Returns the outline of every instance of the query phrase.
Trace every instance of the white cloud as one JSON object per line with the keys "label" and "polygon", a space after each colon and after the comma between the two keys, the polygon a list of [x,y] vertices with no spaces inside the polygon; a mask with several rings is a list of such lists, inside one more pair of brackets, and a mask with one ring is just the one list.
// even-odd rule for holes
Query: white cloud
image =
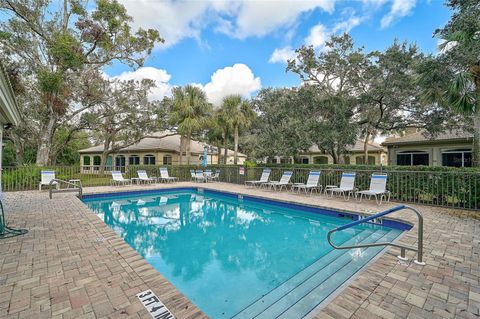
{"label": "white cloud", "polygon": [[237,94],[247,98],[251,96],[251,94],[261,88],[261,82],[259,77],[255,77],[250,68],[244,64],[233,64],[235,65],[216,70],[212,75],[210,82],[204,85],[203,88],[210,102],[216,106],[219,106],[226,95]]}
{"label": "white cloud", "polygon": [[[245,64],[238,63],[227,67],[216,70],[212,75],[210,81],[204,85],[199,83],[189,83],[204,90],[209,101],[216,106],[219,106],[225,96],[233,94],[238,94],[248,99],[253,93],[261,88],[261,81],[259,77],[255,77],[251,69]],[[171,90],[174,86],[170,83],[171,75],[165,70],[152,67],[143,67],[133,71],[128,71],[116,76],[110,76],[104,73],[104,77],[126,81],[129,80],[135,80],[139,81],[143,79],[149,79],[154,80],[157,87],[153,88],[149,96],[149,100],[161,100],[166,96],[171,96]]]}
{"label": "white cloud", "polygon": [[242,39],[251,36],[263,36],[280,28],[287,28],[292,26],[301,14],[320,8],[324,11],[333,13],[335,1],[331,0],[284,1],[276,0],[253,1],[243,0],[245,1],[236,2],[238,11],[232,18],[233,22],[229,24],[224,24],[222,28],[217,28],[217,30],[231,36]]}
{"label": "white cloud", "polygon": [[416,4],[416,0],[394,0],[391,7],[389,13],[384,16],[381,20],[381,28],[385,28],[389,26],[397,20],[410,14]]}
{"label": "white cloud", "polygon": [[124,72],[117,76],[112,77],[115,79],[118,79],[124,81],[130,80],[134,80],[139,81],[143,79],[150,79],[155,81],[156,87],[152,89],[149,95],[149,100],[162,100],[164,96],[169,96],[171,93],[171,89],[172,87],[169,83],[171,76],[166,70],[154,68],[155,67],[142,67],[134,71],[130,71]]}
{"label": "white cloud", "polygon": [[293,49],[289,46],[287,46],[287,47],[275,49],[270,58],[268,62],[271,63],[286,63],[291,59],[295,58],[296,54],[294,49]]}
{"label": "white cloud", "polygon": [[134,18],[134,27],[153,28],[159,30],[160,34],[167,41],[159,47],[165,48],[171,46],[185,38],[193,38],[200,40],[201,31],[208,25],[214,25],[216,30],[232,37],[243,39],[252,36],[263,36],[279,29],[292,27],[301,14],[318,9],[331,13],[334,9],[335,0],[304,0],[294,1],[272,0],[255,1],[249,0],[238,0],[234,1],[224,0],[187,1],[164,0],[160,1],[142,0],[119,0],[126,8],[128,13]]}
{"label": "white cloud", "polygon": [[318,24],[310,29],[310,32],[308,36],[305,40],[305,44],[310,46],[310,45],[314,47],[314,48],[318,48],[324,45],[325,42],[328,38],[330,32],[326,30],[328,29],[322,24]]}
{"label": "white cloud", "polygon": [[165,39],[165,43],[161,47],[165,48],[173,45],[185,38],[194,38],[199,39],[201,30],[205,23],[204,17],[209,7],[208,1],[177,1],[169,0],[161,1],[139,0],[119,0],[126,8],[129,15],[134,18],[134,27],[153,28],[158,30],[161,36]]}
{"label": "white cloud", "polygon": [[349,33],[352,29],[360,24],[362,20],[360,17],[355,16],[351,16],[351,17],[344,21],[339,22],[334,25],[331,32],[335,33],[339,32],[344,33]]}
{"label": "white cloud", "polygon": [[[349,32],[358,25],[365,19],[357,16],[355,16],[353,12],[352,14],[347,20],[340,21],[335,24],[330,28],[328,28],[324,25],[320,23],[314,26],[310,29],[309,34],[304,40],[305,45],[310,46],[310,45],[317,49],[323,50],[325,42],[334,34],[339,33]],[[270,55],[269,63],[286,63],[290,59],[296,58],[295,50],[288,46],[285,47],[275,49],[271,56]]]}

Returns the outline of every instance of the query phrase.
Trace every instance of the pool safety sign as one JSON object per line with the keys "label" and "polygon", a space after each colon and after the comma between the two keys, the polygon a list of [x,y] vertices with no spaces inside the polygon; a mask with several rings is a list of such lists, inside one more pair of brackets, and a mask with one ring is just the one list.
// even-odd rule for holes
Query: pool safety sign
{"label": "pool safety sign", "polygon": [[174,315],[170,312],[157,296],[150,289],[140,293],[136,295],[140,301],[149,313],[154,319],[175,319]]}
{"label": "pool safety sign", "polygon": [[244,167],[240,167],[239,170],[239,175],[245,175],[245,168]]}

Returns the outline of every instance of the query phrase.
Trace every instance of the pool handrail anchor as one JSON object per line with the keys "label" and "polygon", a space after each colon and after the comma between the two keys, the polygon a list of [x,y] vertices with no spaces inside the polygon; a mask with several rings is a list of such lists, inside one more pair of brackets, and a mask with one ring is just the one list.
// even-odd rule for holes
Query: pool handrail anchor
{"label": "pool handrail anchor", "polygon": [[[328,243],[335,249],[349,249],[384,246],[391,246],[400,248],[401,252],[399,259],[404,261],[408,260],[404,252],[408,250],[417,252],[417,258],[414,262],[419,265],[425,265],[423,258],[423,216],[418,210],[410,206],[404,205],[400,205],[384,211],[347,224],[336,228],[329,231],[327,235]],[[364,244],[349,246],[336,246],[332,241],[331,237],[333,233],[379,218],[404,209],[413,211],[417,215],[418,223],[418,234],[417,247],[415,247],[399,244],[392,242],[385,242]]]}
{"label": "pool handrail anchor", "polygon": [[[72,182],[59,179],[51,179],[49,185],[49,198],[52,199],[52,194],[54,193],[69,192],[78,192],[78,195],[80,199],[82,198],[83,194],[83,188],[81,184],[82,183],[77,184]],[[72,186],[72,188],[57,189],[53,187],[54,183],[59,183],[57,184],[63,183],[68,185],[68,187]]]}

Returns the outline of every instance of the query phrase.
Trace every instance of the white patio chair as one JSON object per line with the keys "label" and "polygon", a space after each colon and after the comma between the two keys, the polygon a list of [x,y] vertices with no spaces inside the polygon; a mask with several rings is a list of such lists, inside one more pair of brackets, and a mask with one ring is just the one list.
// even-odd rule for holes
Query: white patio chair
{"label": "white patio chair", "polygon": [[112,182],[111,180],[112,185],[124,185],[132,183],[130,179],[125,179],[120,171],[111,171],[112,177]]}
{"label": "white patio chair", "polygon": [[358,191],[357,194],[361,195],[359,199],[361,201],[364,195],[370,197],[374,196],[378,205],[382,204],[382,200],[389,202],[390,200],[390,192],[386,190],[387,179],[388,175],[386,174],[372,174],[370,182],[369,190]]}
{"label": "white patio chair", "polygon": [[308,190],[310,190],[310,194],[311,192],[312,194],[315,189],[317,192],[321,191],[322,186],[318,185],[320,176],[320,172],[316,171],[310,171],[309,174],[308,178],[306,183],[296,183],[292,185],[292,191],[293,193],[296,189],[297,190],[299,194],[301,190],[304,190],[306,195]]}
{"label": "white patio chair", "polygon": [[168,171],[169,170],[165,167],[160,167],[160,181],[164,181],[168,183],[170,182],[174,183],[174,182],[178,181],[178,177],[170,177]]}
{"label": "white patio chair", "polygon": [[344,198],[344,199],[348,201],[350,197],[350,195],[356,196],[355,194],[355,190],[354,186],[355,182],[356,174],[355,172],[347,172],[349,173],[344,172],[342,175],[340,185],[339,187],[328,187],[324,190],[327,195],[329,191],[331,195],[332,198],[334,193],[342,194]]}
{"label": "white patio chair", "polygon": [[220,176],[220,170],[216,170],[214,174],[211,177],[211,181],[214,182],[212,181],[217,181],[218,183]]}
{"label": "white patio chair", "polygon": [[206,179],[204,175],[202,170],[196,170],[195,172],[194,181],[199,182],[206,182]]}
{"label": "white patio chair", "polygon": [[264,187],[269,189],[273,188],[276,191],[278,186],[278,190],[282,190],[282,188],[286,187],[290,185],[291,185],[290,180],[293,174],[293,172],[291,171],[284,171],[280,180],[281,181],[273,181],[261,184],[261,187]]}
{"label": "white patio chair", "polygon": [[[48,171],[42,170],[41,173],[41,180],[39,184],[39,191],[43,190],[42,189],[42,186],[48,185],[49,186],[51,181],[55,179],[55,171]],[[53,185],[58,189],[60,185],[55,181],[53,181],[52,184]]]}
{"label": "white patio chair", "polygon": [[265,183],[267,183],[270,175],[271,171],[270,169],[264,169],[262,173],[261,177],[259,180],[255,180],[245,181],[245,186],[250,186],[254,187],[258,185],[259,186]]}
{"label": "white patio chair", "polygon": [[207,182],[213,181],[212,180],[212,175],[213,177],[212,170],[210,169],[206,169],[204,175],[206,183]]}
{"label": "white patio chair", "polygon": [[138,181],[141,182],[148,183],[152,183],[156,182],[157,179],[152,177],[149,177],[146,171],[147,170],[138,170],[137,173],[138,177]]}

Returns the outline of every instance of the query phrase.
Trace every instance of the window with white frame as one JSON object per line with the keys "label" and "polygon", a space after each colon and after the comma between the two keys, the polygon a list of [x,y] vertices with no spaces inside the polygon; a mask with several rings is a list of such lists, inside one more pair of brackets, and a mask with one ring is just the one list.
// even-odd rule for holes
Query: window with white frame
{"label": "window with white frame", "polygon": [[461,167],[471,167],[472,165],[472,150],[468,149],[460,149],[456,150],[448,150],[442,151],[442,165],[444,166]]}

